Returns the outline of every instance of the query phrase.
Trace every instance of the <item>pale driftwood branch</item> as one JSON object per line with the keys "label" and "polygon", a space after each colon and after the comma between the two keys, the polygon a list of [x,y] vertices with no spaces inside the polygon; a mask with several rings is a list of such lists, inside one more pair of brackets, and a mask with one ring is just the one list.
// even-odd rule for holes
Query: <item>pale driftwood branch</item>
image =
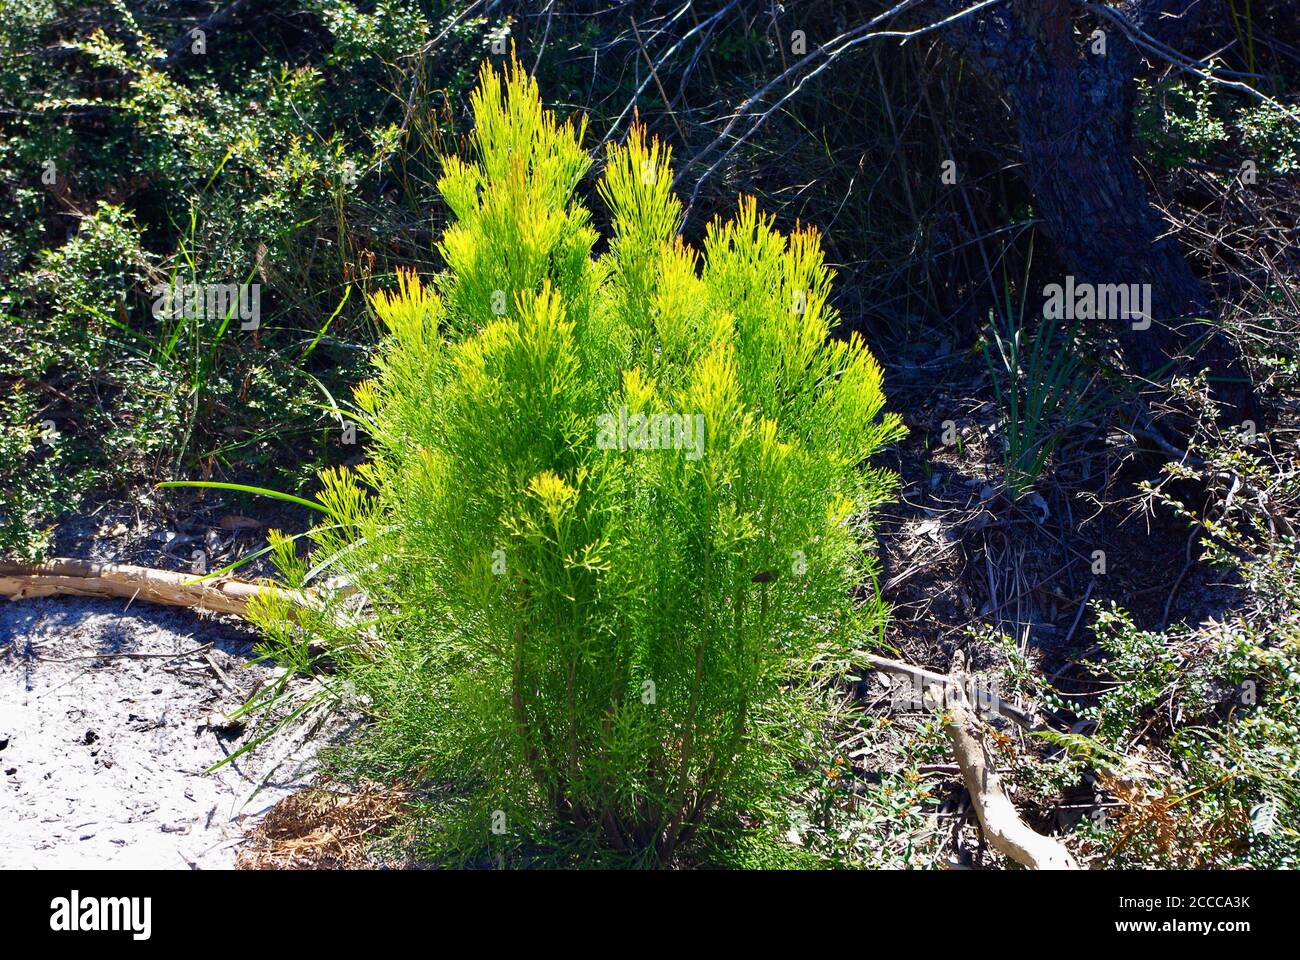
{"label": "pale driftwood branch", "polygon": [[[908,677],[922,686],[925,691],[936,691],[941,698],[940,702],[947,703],[951,698],[949,691],[952,681],[950,677],[902,662],[868,654],[867,661],[871,667],[879,671]],[[992,692],[975,685],[976,704],[986,712],[994,712],[1030,731],[1046,729],[1042,720],[1022,708],[1006,702]]]}
{"label": "pale driftwood branch", "polygon": [[959,650],[954,657],[950,681],[955,693],[947,705],[946,730],[984,834],[992,848],[1029,869],[1079,870],[1078,862],[1059,841],[1033,831],[1020,817],[1002,784],[994,761],[983,738],[979,721],[966,698],[964,691],[965,675],[964,658]]}
{"label": "pale driftwood branch", "polygon": [[257,583],[228,577],[203,579],[196,575],[129,565],[66,559],[56,559],[40,564],[0,563],[0,595],[11,600],[58,595],[69,595],[96,598],[116,598],[192,608],[246,617],[249,602],[261,592],[279,595],[295,607],[312,602],[299,591],[291,591],[266,583]]}

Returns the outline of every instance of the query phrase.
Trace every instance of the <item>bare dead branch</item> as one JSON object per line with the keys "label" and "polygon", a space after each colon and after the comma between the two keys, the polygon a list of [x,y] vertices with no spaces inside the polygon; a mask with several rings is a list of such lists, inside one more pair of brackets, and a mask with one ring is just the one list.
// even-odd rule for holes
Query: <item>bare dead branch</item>
{"label": "bare dead branch", "polygon": [[1198,62],[1174,49],[1142,29],[1119,9],[1089,0],[1075,0],[1079,5],[1095,15],[1116,25],[1134,45],[1177,68],[1209,82],[1245,93],[1276,109],[1300,127],[1300,114],[1241,80],[1230,79],[1225,71],[1211,71],[1203,68]]}
{"label": "bare dead branch", "polygon": [[[945,703],[951,698],[951,677],[898,661],[869,654],[867,661],[871,667],[882,672],[909,677],[927,692],[936,692]],[[991,692],[975,685],[974,689],[978,703],[985,709],[996,713],[1030,731],[1045,729],[1045,724],[1030,712],[1005,701]]]}
{"label": "bare dead branch", "polygon": [[[737,124],[774,89],[820,57],[822,62],[802,76],[790,89],[766,110],[756,116],[753,121],[698,178],[686,206],[684,221],[690,216],[702,187],[740,145],[751,137],[786,103],[799,93],[805,84],[826,70],[844,53],[870,40],[895,37],[902,42],[945,28],[978,12],[1006,2],[1006,0],[982,0],[938,20],[914,28],[877,31],[873,28],[909,10],[926,0],[904,0],[895,6],[829,41],[802,58],[757,91],[740,105],[720,134],[693,159],[698,162],[725,142]],[[685,167],[679,172],[674,185],[678,185],[687,173]]]}
{"label": "bare dead branch", "polygon": [[1060,841],[1035,832],[1020,817],[1001,782],[996,763],[982,736],[980,722],[964,696],[965,670],[964,657],[959,650],[954,656],[949,682],[956,694],[948,704],[945,728],[985,837],[994,849],[1018,863],[1031,869],[1077,870],[1080,865]]}

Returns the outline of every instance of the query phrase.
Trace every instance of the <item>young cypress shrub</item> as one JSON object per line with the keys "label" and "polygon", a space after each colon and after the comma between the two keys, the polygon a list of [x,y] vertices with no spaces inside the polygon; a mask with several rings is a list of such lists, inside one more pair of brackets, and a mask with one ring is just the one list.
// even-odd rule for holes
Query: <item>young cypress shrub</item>
{"label": "young cypress shrub", "polygon": [[[372,303],[387,332],[375,378],[356,391],[357,416],[372,439],[369,463],[325,474],[320,499],[329,516],[313,533],[318,567],[340,573],[360,590],[375,615],[366,628],[344,627],[336,609],[317,611],[306,628],[327,635],[342,679],[375,720],[363,746],[371,770],[431,784],[430,842],[440,855],[468,857],[567,837],[649,863],[667,863],[708,819],[756,822],[795,761],[812,756],[824,722],[822,687],[884,621],[864,543],[870,509],[892,493],[892,477],[863,463],[903,431],[896,416],[882,414],[881,369],[857,336],[833,340],[828,271],[815,231],[780,234],[747,198],[733,220],[710,225],[701,255],[676,236],[682,218],[667,148],[635,128],[625,144],[609,149],[598,191],[612,218],[607,253],[595,257],[592,217],[573,193],[591,163],[578,128],[544,111],[534,82],[516,65],[503,76],[485,66],[474,98],[473,164],[450,158],[438,186],[454,218],[438,246],[448,268],[428,286],[409,273]],[[305,632],[268,603],[261,612],[265,629],[289,649]],[[286,574],[300,582],[305,566],[281,543]]]}

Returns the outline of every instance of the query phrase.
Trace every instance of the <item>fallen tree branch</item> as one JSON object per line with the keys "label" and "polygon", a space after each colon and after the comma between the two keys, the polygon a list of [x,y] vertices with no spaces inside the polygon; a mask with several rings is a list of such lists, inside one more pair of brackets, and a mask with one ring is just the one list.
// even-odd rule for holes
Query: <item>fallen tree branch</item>
{"label": "fallen tree branch", "polygon": [[0,563],[0,595],[12,600],[59,595],[69,595],[96,598],[116,598],[192,608],[246,617],[248,604],[257,595],[267,593],[280,595],[293,607],[311,604],[313,599],[299,591],[289,590],[266,583],[251,582],[228,577],[205,579],[195,575],[136,566],[69,559],[56,559],[40,564]]}
{"label": "fallen tree branch", "polygon": [[[954,695],[950,692],[952,677],[940,674],[902,662],[868,654],[867,662],[873,668],[882,672],[908,677],[921,688],[922,692],[937,692],[940,703],[948,704]],[[972,690],[975,701],[983,711],[996,713],[1031,732],[1046,729],[1046,724],[1032,713],[1003,700],[991,691],[975,685]]]}
{"label": "fallen tree branch", "polygon": [[981,734],[980,723],[964,694],[965,674],[963,655],[959,650],[954,656],[949,682],[955,693],[947,706],[945,727],[981,827],[991,847],[1018,863],[1031,869],[1079,869],[1077,861],[1059,841],[1035,832],[1020,817],[1002,784],[995,763]]}

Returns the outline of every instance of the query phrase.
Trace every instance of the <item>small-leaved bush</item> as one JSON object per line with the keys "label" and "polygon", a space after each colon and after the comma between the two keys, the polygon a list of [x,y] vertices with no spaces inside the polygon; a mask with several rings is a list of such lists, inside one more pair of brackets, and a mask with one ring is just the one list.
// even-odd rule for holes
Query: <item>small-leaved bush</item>
{"label": "small-leaved bush", "polygon": [[[864,542],[870,510],[891,494],[892,476],[864,463],[903,432],[897,416],[884,415],[880,368],[860,338],[834,339],[829,272],[813,230],[781,234],[747,199],[733,220],[710,224],[701,253],[682,242],[669,150],[637,130],[607,153],[598,189],[612,222],[606,253],[595,255],[598,231],[574,192],[591,165],[579,125],[559,122],[542,107],[535,83],[517,65],[502,75],[485,66],[474,98],[473,162],[447,159],[439,187],[453,218],[438,247],[448,269],[428,284],[411,273],[372,302],[387,331],[375,378],[356,391],[357,416],[373,438],[369,463],[324,473],[312,573],[334,572],[360,593],[295,618],[268,599],[258,614],[275,647],[292,660],[308,639],[326,638],[342,692],[374,718],[366,742],[348,748],[376,773],[426,784],[425,843],[442,862],[486,862],[544,851],[596,851],[642,864],[666,863],[697,837],[761,833],[791,771],[820,748],[825,690],[885,619]],[[307,565],[279,550],[290,581],[307,579]]]}
{"label": "small-leaved bush", "polygon": [[[422,0],[385,0],[362,11],[344,0],[310,0],[242,11],[230,28],[208,33],[203,51],[173,58],[173,44],[208,15],[198,4],[158,4],[148,0],[5,0],[0,5],[0,312],[7,334],[0,343],[0,556],[36,557],[49,547],[51,530],[89,497],[152,503],[144,487],[179,475],[271,480],[292,490],[312,484],[321,466],[355,456],[356,450],[320,406],[361,376],[374,328],[362,297],[346,297],[354,278],[391,274],[390,262],[413,263],[429,253],[429,229],[422,221],[434,189],[426,155],[450,128],[445,103],[469,86],[473,71],[449,65],[481,49],[486,22]],[[218,315],[159,316],[159,290],[174,285],[259,285],[259,314],[253,327]]]}
{"label": "small-leaved bush", "polygon": [[1202,79],[1198,84],[1179,78],[1156,83],[1139,81],[1135,118],[1135,136],[1151,151],[1153,158],[1169,169],[1212,162],[1234,144],[1241,158],[1226,168],[1229,176],[1238,176],[1240,159],[1250,159],[1262,175],[1286,176],[1300,170],[1300,129],[1293,120],[1294,104],[1288,101],[1259,102]]}
{"label": "small-leaved bush", "polygon": [[[1264,435],[1239,428],[1221,429],[1202,374],[1196,381],[1179,380],[1173,385],[1190,408],[1199,407],[1199,423],[1184,460],[1168,462],[1160,482],[1142,484],[1151,504],[1173,510],[1198,532],[1204,559],[1218,570],[1215,580],[1234,595],[1215,615],[1158,629],[1143,629],[1129,612],[1115,605],[1097,605],[1093,627],[1104,658],[1101,667],[1109,683],[1082,703],[1048,695],[1047,704],[1090,721],[1086,734],[1063,739],[1074,759],[1093,769],[1095,797],[1106,802],[1080,821],[1078,835],[1104,866],[1182,868],[1226,867],[1293,868],[1300,864],[1300,751],[1300,555],[1295,530],[1300,488],[1294,449],[1269,450]],[[1076,764],[1063,763],[1057,774],[1080,771]],[[1203,502],[1191,499],[1188,491],[1205,491]]]}

